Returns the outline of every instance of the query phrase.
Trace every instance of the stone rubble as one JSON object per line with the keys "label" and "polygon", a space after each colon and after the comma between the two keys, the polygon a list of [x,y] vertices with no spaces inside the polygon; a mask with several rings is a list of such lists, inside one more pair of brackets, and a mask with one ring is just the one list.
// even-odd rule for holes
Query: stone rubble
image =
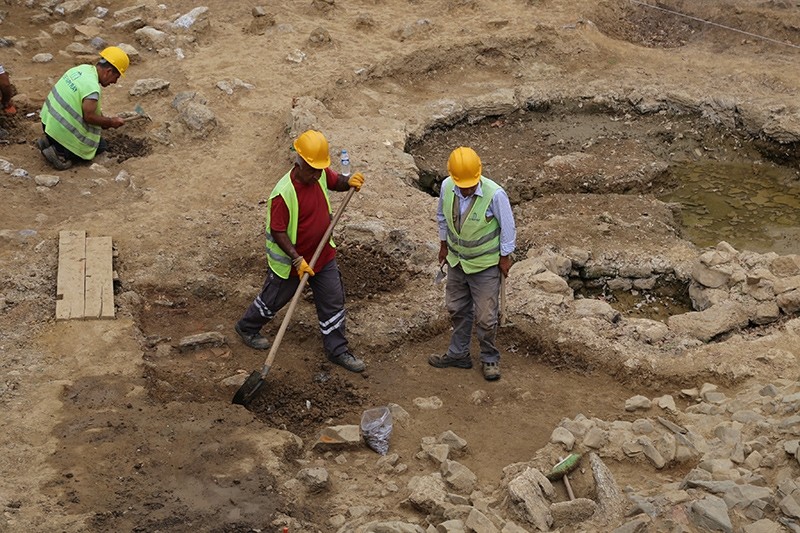
{"label": "stone rubble", "polygon": [[[411,469],[396,452],[371,461],[361,459],[365,446],[355,425],[326,428],[308,456],[321,458],[299,462],[306,465],[283,486],[291,493],[327,491],[346,501],[346,491],[338,492],[336,487],[366,469],[384,487],[375,494],[387,504],[373,511],[359,510],[359,505],[351,505],[328,522],[337,533],[422,531],[426,533],[457,532],[473,533],[570,530],[627,532],[650,531],[673,531],[676,526],[699,531],[800,531],[800,414],[800,382],[777,378],[773,383],[753,385],[734,396],[723,393],[716,384],[706,383],[684,391],[680,408],[670,394],[652,399],[640,396],[630,397],[620,409],[621,416],[633,404],[640,419],[607,421],[581,415],[560,421],[547,445],[534,453],[530,461],[506,466],[499,486],[485,485],[467,465],[472,455],[467,441],[452,431],[422,438]],[[569,474],[576,498],[569,502],[555,489],[562,481],[550,482],[544,474],[570,450],[584,455],[580,465]],[[626,462],[653,471],[649,482],[642,486],[618,485],[613,472]],[[396,510],[389,499],[401,498],[401,506]],[[402,423],[414,423],[410,415]]]}

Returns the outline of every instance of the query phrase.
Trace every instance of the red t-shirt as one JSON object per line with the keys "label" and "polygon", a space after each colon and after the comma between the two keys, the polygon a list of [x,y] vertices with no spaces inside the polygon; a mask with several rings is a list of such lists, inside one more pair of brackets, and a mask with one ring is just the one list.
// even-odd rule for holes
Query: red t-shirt
{"label": "red t-shirt", "polygon": [[[292,183],[296,192],[298,203],[298,218],[296,250],[309,263],[330,223],[331,218],[325,196],[317,181],[308,186],[292,179]],[[271,202],[271,210],[270,229],[274,231],[286,232],[289,224],[289,209],[281,196],[276,196]],[[335,257],[335,249],[327,242],[313,268],[317,272]],[[329,189],[335,186],[339,179],[339,174],[330,168],[325,169],[327,185]],[[296,270],[292,267],[291,276],[297,276]]]}

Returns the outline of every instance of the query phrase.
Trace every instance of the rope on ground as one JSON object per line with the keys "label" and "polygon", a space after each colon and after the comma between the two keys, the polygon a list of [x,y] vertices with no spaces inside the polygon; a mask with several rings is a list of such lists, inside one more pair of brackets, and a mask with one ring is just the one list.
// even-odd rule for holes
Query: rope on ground
{"label": "rope on ground", "polygon": [[668,9],[653,5],[637,0],[630,0],[631,3],[679,16],[700,22],[705,24],[740,33],[749,36],[770,42],[798,49],[800,49],[800,46],[794,44],[781,41],[728,26],[703,19]]}

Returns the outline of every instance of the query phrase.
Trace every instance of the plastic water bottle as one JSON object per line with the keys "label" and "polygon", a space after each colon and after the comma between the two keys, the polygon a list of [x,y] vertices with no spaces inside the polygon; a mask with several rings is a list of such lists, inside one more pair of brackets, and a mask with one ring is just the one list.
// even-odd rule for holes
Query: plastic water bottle
{"label": "plastic water bottle", "polygon": [[351,169],[349,155],[346,149],[341,150],[341,174],[345,177],[350,177],[351,173]]}

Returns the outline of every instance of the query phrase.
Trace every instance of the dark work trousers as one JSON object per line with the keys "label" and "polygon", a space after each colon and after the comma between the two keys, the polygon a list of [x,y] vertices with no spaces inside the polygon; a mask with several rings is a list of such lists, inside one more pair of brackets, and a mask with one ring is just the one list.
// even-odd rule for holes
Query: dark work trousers
{"label": "dark work trousers", "polygon": [[[56,152],[60,157],[76,162],[86,161],[84,159],[74,154],[45,132],[45,135],[50,143],[54,148]],[[107,150],[108,146],[107,142],[101,137],[97,150],[95,155],[101,154]],[[44,132],[45,126],[42,124]]]}
{"label": "dark work trousers", "polygon": [[500,355],[495,345],[498,322],[499,293],[501,276],[499,267],[495,266],[474,274],[466,274],[459,264],[455,267],[448,267],[445,298],[446,306],[451,318],[453,330],[447,354],[453,358],[469,358],[471,336],[474,322],[480,349],[480,360],[484,363],[499,362]]}
{"label": "dark work trousers", "polygon": [[[312,290],[325,352],[328,357],[334,357],[348,351],[348,343],[345,336],[344,288],[335,258],[307,280]],[[250,305],[238,323],[241,330],[247,333],[257,333],[290,301],[297,289],[300,279],[292,276],[285,280],[269,270],[268,274],[261,292]]]}

